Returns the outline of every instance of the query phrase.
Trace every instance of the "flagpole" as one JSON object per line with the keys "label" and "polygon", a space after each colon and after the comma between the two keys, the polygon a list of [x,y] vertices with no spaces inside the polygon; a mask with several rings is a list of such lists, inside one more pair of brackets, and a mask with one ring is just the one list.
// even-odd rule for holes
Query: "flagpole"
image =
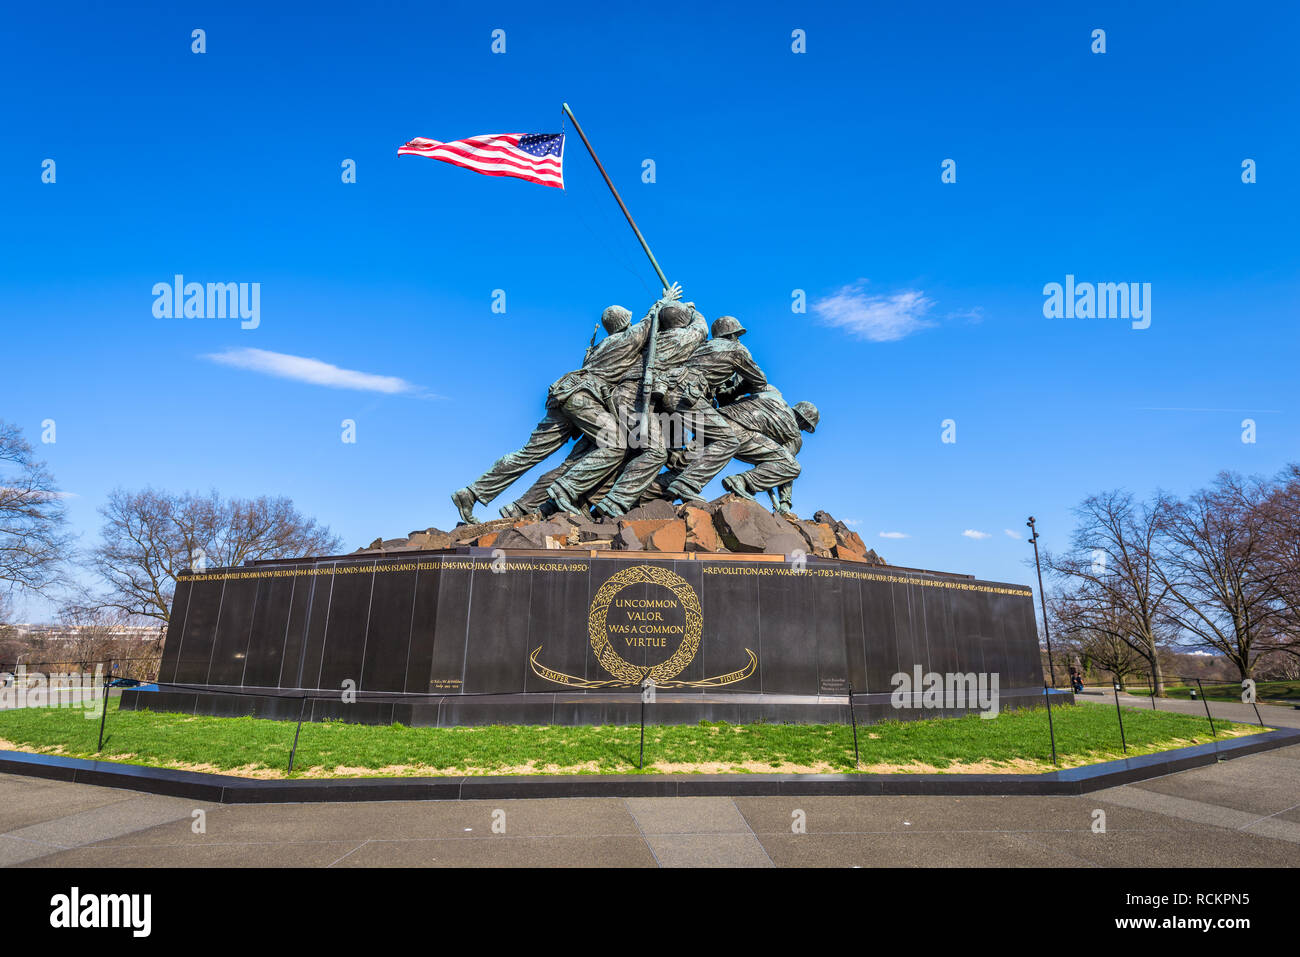
{"label": "flagpole", "polygon": [[[669,289],[670,285],[647,243],[577,120],[567,103],[562,103],[563,111],[570,119],[612,194],[626,218],[657,274],[665,291]],[[641,394],[641,407],[644,412],[649,412],[652,404],[654,370],[658,328],[658,317],[657,312],[652,319],[646,349]],[[657,434],[656,421],[651,419],[651,431]]]}
{"label": "flagpole", "polygon": [[629,211],[611,180],[573,113],[566,102],[561,105],[565,113],[573,123],[576,130],[608,187],[623,213],[655,270],[665,290],[669,289],[670,285],[647,243]]}

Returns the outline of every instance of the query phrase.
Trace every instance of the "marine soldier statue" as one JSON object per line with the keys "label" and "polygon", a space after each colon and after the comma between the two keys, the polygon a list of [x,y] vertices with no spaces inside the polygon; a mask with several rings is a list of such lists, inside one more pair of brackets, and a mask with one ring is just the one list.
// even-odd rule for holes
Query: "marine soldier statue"
{"label": "marine soldier statue", "polygon": [[742,442],[734,457],[754,467],[746,471],[724,477],[721,484],[728,491],[750,500],[761,491],[768,491],[777,512],[791,511],[793,483],[802,470],[796,456],[802,447],[801,431],[814,433],[820,415],[813,403],[801,402],[791,408],[778,390],[770,386],[766,389],[752,396],[719,406],[719,412],[731,422]]}
{"label": "marine soldier statue", "polygon": [[737,339],[746,331],[734,317],[722,316],[712,324],[713,338],[699,346],[685,363],[666,373],[655,385],[662,389],[664,407],[685,419],[694,431],[697,447],[688,455],[686,467],[667,487],[667,496],[689,502],[700,501],[703,488],[725,467],[740,447],[741,441],[732,425],[713,405],[715,395],[724,386],[729,386],[734,394],[763,391],[767,386],[766,377],[746,348]]}
{"label": "marine soldier statue", "polygon": [[474,524],[473,504],[490,502],[507,486],[572,439],[579,439],[566,458],[538,479],[519,499],[499,510],[507,518],[592,507],[594,514],[615,517],[653,498],[699,502],[704,488],[736,457],[752,467],[722,480],[727,491],[751,500],[766,490],[777,513],[791,511],[793,483],[800,473],[801,432],[814,432],[820,413],[810,402],[789,406],[738,339],[747,332],[735,317],[721,316],[710,328],[692,303],[680,303],[681,287],[674,283],[638,323],[630,324],[630,312],[618,306],[607,307],[600,320],[609,335],[589,349],[582,367],[561,377],[548,389],[547,412],[523,448],[502,457],[474,483],[451,494],[463,521]]}
{"label": "marine soldier statue", "polygon": [[[623,460],[623,449],[610,444],[610,437],[619,435],[619,423],[610,407],[611,395],[623,380],[642,360],[642,353],[655,316],[680,296],[680,287],[674,284],[639,323],[629,326],[630,312],[618,306],[611,306],[602,313],[602,323],[609,334],[589,352],[582,368],[566,374],[552,384],[548,392],[545,417],[537,424],[524,447],[497,460],[477,481],[452,493],[452,500],[464,522],[477,523],[472,511],[475,502],[487,504],[523,474],[553,454],[573,437],[584,436],[594,444],[586,458],[596,457],[590,468],[600,468],[602,476]],[[651,479],[660,466],[648,462],[640,467],[649,470]]]}
{"label": "marine soldier statue", "polygon": [[[632,435],[633,444],[640,450],[622,470],[614,484],[595,506],[596,513],[612,517],[621,515],[636,504],[645,488],[652,482],[667,459],[667,447],[660,427],[652,392],[648,395],[643,389],[636,430]],[[707,335],[707,323],[691,303],[667,305],[659,314],[659,330],[655,344],[655,359],[649,371],[651,382],[657,385],[665,376],[676,373]],[[552,499],[558,506],[572,508],[573,498],[588,495],[599,486],[604,475],[599,466],[590,464],[595,455],[590,454],[552,486]],[[554,494],[556,489],[567,490],[574,494],[567,498]]]}
{"label": "marine soldier statue", "polygon": [[[745,398],[736,397],[750,384],[737,372],[716,391],[719,414],[730,423],[739,441],[734,457],[755,467],[744,472],[723,478],[722,485],[730,492],[752,500],[759,491],[768,491],[776,511],[790,512],[793,482],[802,469],[795,456],[802,448],[801,430],[813,433],[820,415],[813,403],[801,402],[792,409],[776,387],[769,385]],[[670,452],[668,470],[661,474],[642,496],[642,501],[668,496],[668,490],[687,466],[687,450],[675,449]],[[723,316],[714,323],[714,339],[738,340],[747,330],[733,317]]]}

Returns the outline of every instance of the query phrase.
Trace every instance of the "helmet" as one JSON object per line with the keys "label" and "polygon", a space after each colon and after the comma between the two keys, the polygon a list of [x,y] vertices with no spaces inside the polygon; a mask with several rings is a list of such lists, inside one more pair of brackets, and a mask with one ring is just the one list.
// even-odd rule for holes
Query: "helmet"
{"label": "helmet", "polygon": [[800,428],[809,433],[814,433],[819,420],[819,412],[815,405],[806,401],[801,401],[794,406],[793,410],[800,423]]}
{"label": "helmet", "polygon": [[631,312],[620,305],[611,305],[604,310],[601,317],[601,322],[608,334],[612,334],[622,331],[630,326]]}
{"label": "helmet", "polygon": [[734,316],[722,316],[714,321],[711,331],[712,337],[716,339],[731,336],[738,338],[747,331]]}
{"label": "helmet", "polygon": [[671,329],[687,326],[691,320],[691,314],[687,309],[679,305],[673,304],[664,307],[659,314],[659,325],[661,329]]}

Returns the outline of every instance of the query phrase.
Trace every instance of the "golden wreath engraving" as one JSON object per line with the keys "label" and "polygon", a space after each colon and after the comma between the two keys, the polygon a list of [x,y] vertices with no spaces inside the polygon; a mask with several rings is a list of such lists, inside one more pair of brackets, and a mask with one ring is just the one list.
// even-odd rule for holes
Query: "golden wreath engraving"
{"label": "golden wreath engraving", "polygon": [[[648,677],[658,685],[675,677],[692,661],[698,651],[702,627],[702,612],[697,595],[685,580],[668,569],[643,565],[624,569],[607,580],[597,592],[589,611],[588,628],[590,643],[599,663],[606,671],[630,684],[639,684]],[[684,636],[678,649],[665,661],[653,666],[632,665],[620,656],[609,641],[606,626],[608,609],[616,595],[625,588],[642,583],[656,584],[670,590],[681,604],[685,617]]]}
{"label": "golden wreath engraving", "polygon": [[[757,669],[757,657],[751,649],[745,649],[749,660],[744,667],[725,675],[693,681],[672,680],[689,665],[698,652],[701,637],[703,617],[698,597],[687,581],[668,569],[646,564],[623,569],[607,579],[598,590],[589,610],[588,627],[589,642],[601,667],[615,678],[608,680],[591,680],[565,674],[546,667],[537,660],[543,646],[538,646],[528,658],[535,674],[551,682],[579,688],[599,688],[615,686],[637,686],[649,679],[656,687],[685,687],[698,688],[715,687],[744,680]],[[673,655],[657,665],[637,666],[623,659],[609,641],[606,624],[608,610],[616,595],[627,587],[645,583],[654,584],[669,589],[681,604],[685,619],[684,637]]]}

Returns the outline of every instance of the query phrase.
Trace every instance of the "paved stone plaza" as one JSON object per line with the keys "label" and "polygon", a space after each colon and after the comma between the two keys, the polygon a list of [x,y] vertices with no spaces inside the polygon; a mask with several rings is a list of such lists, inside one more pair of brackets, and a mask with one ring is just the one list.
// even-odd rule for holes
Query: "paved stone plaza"
{"label": "paved stone plaza", "polygon": [[[1078,797],[741,797],[302,804],[225,806],[13,775],[0,775],[0,866],[305,866],[744,866],[1061,866],[1293,866],[1300,862],[1300,751],[1299,745]],[[206,834],[192,833],[196,809],[206,812]],[[1105,811],[1106,833],[1093,833],[1094,810]],[[492,831],[498,810],[504,812],[504,834]],[[800,811],[807,833],[791,832]]]}

